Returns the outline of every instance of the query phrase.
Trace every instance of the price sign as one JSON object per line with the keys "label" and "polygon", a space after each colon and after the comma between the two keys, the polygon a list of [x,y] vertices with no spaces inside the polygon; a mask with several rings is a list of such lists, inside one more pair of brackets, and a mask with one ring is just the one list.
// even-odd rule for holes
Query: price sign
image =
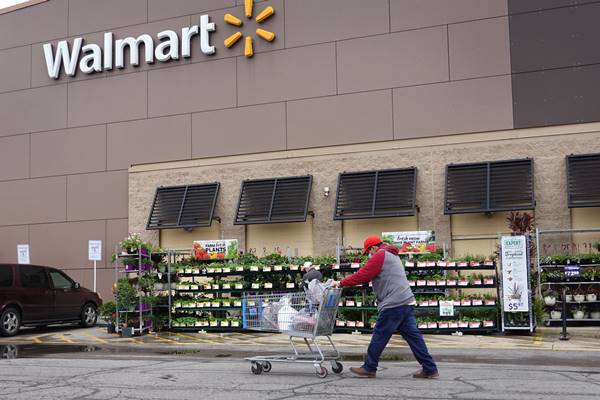
{"label": "price sign", "polygon": [[569,278],[580,277],[581,273],[581,268],[578,264],[574,266],[568,265],[564,267],[565,278]]}
{"label": "price sign", "polygon": [[439,308],[440,316],[454,316],[454,305],[453,301],[444,301],[440,300],[439,303]]}

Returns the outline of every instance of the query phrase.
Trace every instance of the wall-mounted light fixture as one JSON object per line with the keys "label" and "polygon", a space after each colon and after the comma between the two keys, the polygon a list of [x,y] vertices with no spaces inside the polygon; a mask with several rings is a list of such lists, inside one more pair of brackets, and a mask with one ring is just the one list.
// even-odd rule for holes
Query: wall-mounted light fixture
{"label": "wall-mounted light fixture", "polygon": [[329,197],[330,192],[330,188],[328,187],[324,187],[323,192],[324,197]]}

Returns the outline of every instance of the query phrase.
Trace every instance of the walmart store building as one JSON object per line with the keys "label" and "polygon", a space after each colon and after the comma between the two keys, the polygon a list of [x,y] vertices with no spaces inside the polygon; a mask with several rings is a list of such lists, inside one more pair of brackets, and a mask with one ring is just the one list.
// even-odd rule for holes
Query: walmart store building
{"label": "walmart store building", "polygon": [[292,0],[255,1],[248,9],[243,0],[36,0],[0,14],[0,262],[16,262],[18,244],[30,244],[31,262],[60,266],[85,285],[91,286],[92,274],[87,252],[88,239],[104,241],[104,261],[99,263],[99,289],[106,298],[114,276],[109,260],[116,243],[133,231],[165,247],[182,248],[199,239],[237,238],[241,249],[261,254],[278,249],[296,254],[333,254],[338,241],[349,247],[359,245],[365,235],[385,231],[430,230],[457,255],[468,253],[491,254],[497,233],[507,231],[506,215],[509,210],[532,210],[540,228],[600,227],[600,54],[600,1],[568,0]]}

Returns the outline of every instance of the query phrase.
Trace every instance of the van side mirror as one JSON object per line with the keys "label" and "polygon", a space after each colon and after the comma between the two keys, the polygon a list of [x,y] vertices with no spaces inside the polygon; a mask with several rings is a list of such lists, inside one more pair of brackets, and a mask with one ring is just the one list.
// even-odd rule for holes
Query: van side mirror
{"label": "van side mirror", "polygon": [[82,286],[78,283],[75,283],[74,285],[74,289],[78,289]]}

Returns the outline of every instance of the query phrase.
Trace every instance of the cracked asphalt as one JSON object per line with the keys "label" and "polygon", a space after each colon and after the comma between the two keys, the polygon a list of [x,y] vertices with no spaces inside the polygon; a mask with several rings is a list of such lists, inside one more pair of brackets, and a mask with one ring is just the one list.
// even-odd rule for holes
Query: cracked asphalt
{"label": "cracked asphalt", "polygon": [[600,368],[585,368],[550,365],[533,367],[515,360],[515,364],[439,363],[441,377],[436,380],[415,380],[410,376],[417,368],[416,362],[384,362],[376,380],[353,378],[347,368],[358,363],[345,362],[345,372],[340,375],[331,374],[323,380],[314,375],[312,364],[274,364],[271,372],[255,375],[251,374],[248,362],[236,359],[214,359],[148,356],[138,355],[129,360],[122,357],[84,358],[25,358],[0,361],[0,399],[145,399],[176,399],[180,400],[205,398],[216,399],[267,399],[272,400],[295,399],[494,399],[597,400],[600,392]]}
{"label": "cracked asphalt", "polygon": [[600,332],[596,329],[573,329],[571,341],[559,341],[557,329],[541,330],[534,336],[427,336],[426,340],[440,368],[440,380],[414,380],[411,376],[418,367],[405,343],[396,338],[386,351],[377,379],[360,379],[352,377],[348,370],[350,366],[358,365],[371,337],[364,335],[336,335],[333,340],[339,345],[344,361],[345,371],[340,375],[333,374],[328,363],[329,375],[326,379],[317,378],[312,364],[288,364],[274,363],[271,372],[253,376],[248,362],[242,357],[277,352],[290,352],[286,336],[264,334],[166,334],[130,339],[109,336],[100,328],[86,330],[58,327],[28,331],[16,337],[0,339],[0,399],[18,400],[81,399],[216,399],[404,399],[491,399],[598,400],[600,396]]}

